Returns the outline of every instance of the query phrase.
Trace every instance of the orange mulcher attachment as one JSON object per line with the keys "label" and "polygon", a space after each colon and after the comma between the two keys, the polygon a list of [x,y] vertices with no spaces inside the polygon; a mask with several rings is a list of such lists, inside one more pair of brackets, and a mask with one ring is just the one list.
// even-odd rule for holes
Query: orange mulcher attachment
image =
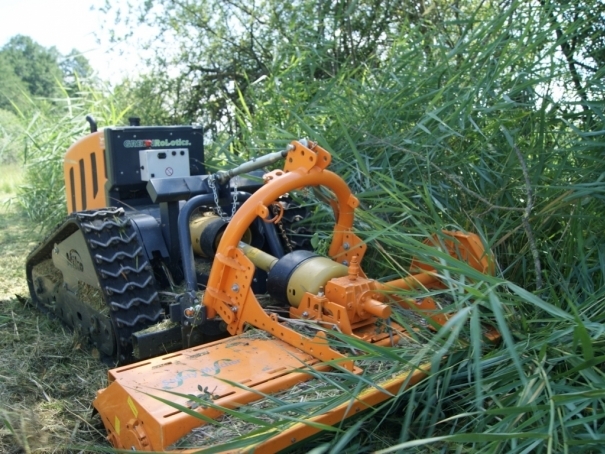
{"label": "orange mulcher attachment", "polygon": [[[293,329],[290,322],[264,310],[250,288],[256,267],[268,272],[268,292],[275,301],[290,305],[289,318],[311,320],[329,330],[336,330],[365,342],[387,346],[392,345],[405,332],[404,328],[390,321],[391,307],[387,300],[389,289],[437,288],[441,286],[434,268],[414,261],[415,274],[384,284],[368,278],[360,267],[367,247],[353,231],[354,211],[360,203],[342,179],[326,169],[331,160],[331,155],[317,144],[294,141],[289,148],[284,169],[265,174],[265,185],[248,199],[229,222],[218,247],[203,301],[208,318],[222,317],[233,337],[109,371],[109,387],[99,391],[94,403],[109,433],[108,438],[114,447],[147,451],[163,451],[209,418],[216,419],[222,415],[217,407],[233,409],[260,399],[265,395],[287,390],[313,376],[304,370],[329,370],[335,364],[356,374],[362,372],[347,355],[332,347],[323,331],[311,338]],[[284,193],[310,186],[325,186],[334,193],[336,221],[328,258],[305,251],[295,251],[278,259],[239,241],[257,216],[268,220],[271,205]],[[381,384],[381,389],[368,388],[353,399],[306,421],[293,423],[288,429],[278,431],[249,450],[259,453],[276,452],[319,432],[322,425],[333,425],[396,394],[404,386],[411,386],[426,376],[429,365],[419,365],[415,370],[401,374]],[[489,272],[493,266],[476,235],[445,231],[444,247],[453,255],[462,258],[480,272]],[[405,308],[426,312],[436,325],[443,325],[447,318],[430,298],[410,301],[399,298],[397,302]],[[199,395],[199,389],[212,390],[212,406],[193,406],[189,396]],[[248,327],[254,327],[271,335],[261,339],[252,338],[244,332]],[[202,415],[199,419],[191,415],[192,410]],[[392,330],[383,329],[389,322]]]}

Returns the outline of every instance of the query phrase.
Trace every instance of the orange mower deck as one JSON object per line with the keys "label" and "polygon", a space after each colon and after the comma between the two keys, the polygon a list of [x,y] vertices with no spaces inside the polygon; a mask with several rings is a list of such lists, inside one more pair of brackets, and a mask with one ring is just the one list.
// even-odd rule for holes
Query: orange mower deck
{"label": "orange mower deck", "polygon": [[[196,408],[195,404],[188,395],[208,399],[212,406],[207,408],[198,407],[195,411],[208,418],[216,419],[222,414],[215,406],[233,409],[260,399],[266,395],[284,390],[313,377],[304,369],[329,370],[329,366],[323,365],[311,356],[277,339],[254,339],[241,335],[140,363],[111,370],[109,387],[99,391],[93,406],[98,410],[109,433],[108,438],[116,448],[144,451],[165,451],[194,428],[205,424],[204,420],[196,418],[158,399],[164,399],[186,408]],[[409,387],[425,376],[426,364],[411,374],[407,373],[381,384],[388,394],[376,389],[370,389],[359,395],[357,399],[310,420],[309,423],[335,424],[389,398],[399,390],[405,381]],[[255,452],[276,452],[319,432],[318,426],[296,423],[286,431],[273,434],[270,439],[254,447]],[[362,373],[361,369],[355,369],[354,373]],[[243,386],[231,385],[231,381]]]}

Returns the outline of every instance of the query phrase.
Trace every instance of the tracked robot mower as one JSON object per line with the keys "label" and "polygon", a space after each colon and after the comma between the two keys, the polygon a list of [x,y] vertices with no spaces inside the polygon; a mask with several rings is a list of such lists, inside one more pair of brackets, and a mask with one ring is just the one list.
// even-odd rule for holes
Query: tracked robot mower
{"label": "tracked robot mower", "polygon": [[[408,277],[385,282],[367,276],[362,265],[367,246],[353,231],[354,214],[359,202],[342,178],[327,169],[332,158],[328,152],[316,144],[302,140],[292,142],[286,151],[272,154],[243,166],[235,171],[219,173],[215,180],[223,183],[243,169],[284,159],[284,168],[264,174],[262,186],[242,198],[211,253],[213,261],[205,287],[200,288],[192,252],[190,212],[209,203],[207,190],[189,191],[180,212],[177,233],[183,272],[187,286],[186,303],[175,301],[169,305],[170,311],[179,311],[182,329],[194,327],[202,333],[206,328],[222,324],[230,337],[176,351],[110,370],[108,387],[99,391],[94,403],[108,432],[108,439],[115,448],[140,451],[184,451],[182,440],[201,427],[234,415],[231,411],[282,394],[327,372],[361,376],[364,371],[353,346],[372,345],[388,348],[395,347],[413,335],[390,317],[394,310],[402,309],[422,316],[437,330],[449,317],[432,298],[397,298],[397,290],[443,288],[433,266],[414,261]],[[378,387],[362,386],[352,391],[354,396],[319,412],[311,411],[276,427],[265,425],[251,431],[247,452],[274,453],[292,446],[323,430],[397,395],[399,391],[416,383],[427,375],[429,364],[416,364],[410,370],[386,377]],[[324,187],[332,196],[330,204],[334,212],[335,224],[327,258],[306,250],[293,250],[283,254],[252,244],[255,223],[278,222],[285,214],[282,198],[298,188]],[[429,241],[483,273],[492,273],[492,261],[476,235],[457,232],[444,232]],[[174,192],[157,190],[157,200],[172,200]],[[131,291],[134,298],[148,299],[135,284]],[[255,287],[260,276],[267,282],[261,293]],[[495,340],[499,334],[486,328],[486,337]],[[94,222],[102,232],[108,218]],[[196,184],[203,186],[204,177],[198,176]],[[80,230],[89,221],[78,220]],[[91,244],[85,231],[83,243]],[[32,283],[34,293],[37,285],[35,276]],[[127,228],[120,238],[130,236]],[[342,348],[348,340],[352,348]],[[260,295],[269,294],[270,302]],[[75,279],[67,285],[75,288]]]}

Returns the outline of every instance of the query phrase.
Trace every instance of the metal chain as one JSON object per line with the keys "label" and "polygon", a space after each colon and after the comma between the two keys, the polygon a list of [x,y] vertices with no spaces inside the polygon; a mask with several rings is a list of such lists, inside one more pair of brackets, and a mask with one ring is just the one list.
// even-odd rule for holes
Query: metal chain
{"label": "metal chain", "polygon": [[219,202],[218,191],[214,182],[214,175],[211,175],[208,179],[208,184],[212,192],[216,208],[217,214],[223,219],[230,220],[235,214],[237,207],[237,186],[233,183],[232,200],[232,206],[231,217],[227,218],[222,210]]}
{"label": "metal chain", "polygon": [[[280,221],[276,223],[280,231],[280,233],[289,251],[289,252],[293,252],[294,248],[288,237],[284,227],[281,219]],[[274,215],[276,216],[279,209],[274,205],[272,205],[272,210]]]}
{"label": "metal chain", "polygon": [[208,184],[213,194],[214,200],[216,207],[217,213],[221,219],[224,219],[224,213],[223,213],[219,203],[218,191],[214,182],[214,175],[211,175],[208,179]]}
{"label": "metal chain", "polygon": [[237,187],[235,183],[233,183],[232,202],[232,207],[231,218],[233,218],[235,214],[236,210],[237,202]]}

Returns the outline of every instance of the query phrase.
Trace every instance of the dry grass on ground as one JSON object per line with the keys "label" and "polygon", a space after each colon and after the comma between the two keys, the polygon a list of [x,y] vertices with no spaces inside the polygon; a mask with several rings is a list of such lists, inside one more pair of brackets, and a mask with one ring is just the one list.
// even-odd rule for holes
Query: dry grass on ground
{"label": "dry grass on ground", "polygon": [[58,321],[49,319],[30,305],[26,283],[24,262],[28,252],[34,247],[40,236],[35,226],[29,225],[25,218],[5,206],[0,206],[0,352],[0,452],[9,454],[26,453],[67,453],[88,452],[92,445],[105,447],[103,428],[98,417],[92,417],[92,403],[96,390],[105,385],[107,367],[92,357],[79,337],[62,326]]}

